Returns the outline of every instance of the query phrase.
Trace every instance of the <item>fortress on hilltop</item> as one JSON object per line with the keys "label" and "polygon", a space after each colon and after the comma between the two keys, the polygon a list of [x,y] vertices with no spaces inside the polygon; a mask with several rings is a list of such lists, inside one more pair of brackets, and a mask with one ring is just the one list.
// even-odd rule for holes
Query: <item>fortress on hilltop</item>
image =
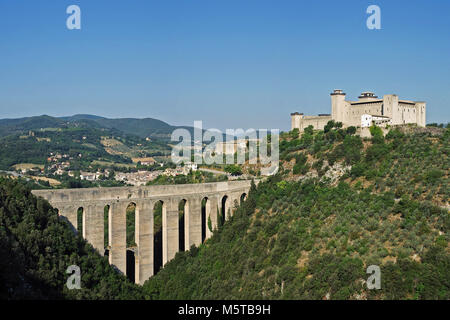
{"label": "fortress on hilltop", "polygon": [[291,114],[291,130],[298,128],[301,133],[311,124],[315,130],[323,130],[328,121],[342,122],[343,127],[355,126],[361,128],[369,127],[373,124],[383,127],[391,125],[416,124],[424,128],[426,124],[426,102],[418,101],[400,100],[398,96],[394,94],[386,95],[381,98],[376,97],[373,92],[364,92],[358,97],[358,101],[350,101],[346,100],[346,94],[341,90],[336,89],[331,95],[331,114],[320,114],[316,116],[306,116],[301,113],[296,112]]}

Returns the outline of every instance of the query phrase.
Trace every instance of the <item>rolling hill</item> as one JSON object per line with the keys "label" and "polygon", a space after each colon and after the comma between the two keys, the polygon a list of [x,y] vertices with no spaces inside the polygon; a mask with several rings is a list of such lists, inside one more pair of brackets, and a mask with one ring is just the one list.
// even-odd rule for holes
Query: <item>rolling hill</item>
{"label": "rolling hill", "polygon": [[138,119],[136,118],[128,118],[110,119],[93,115],[79,114],[79,115],[60,117],[53,117],[46,115],[14,119],[0,119],[0,137],[3,136],[28,133],[29,130],[39,130],[47,128],[63,128],[80,127],[102,129],[113,129],[129,135],[135,135],[144,138],[149,137],[155,139],[169,140],[172,132],[178,128],[183,128],[187,129],[192,133],[194,128],[186,126],[172,126],[163,121],[151,118]]}

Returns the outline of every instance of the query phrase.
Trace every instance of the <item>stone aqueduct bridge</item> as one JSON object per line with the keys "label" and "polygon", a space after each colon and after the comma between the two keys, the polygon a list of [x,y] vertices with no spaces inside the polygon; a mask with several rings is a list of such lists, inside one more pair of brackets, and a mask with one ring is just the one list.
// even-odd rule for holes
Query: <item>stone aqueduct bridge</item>
{"label": "stone aqueduct bridge", "polygon": [[[249,191],[251,181],[230,181],[224,182],[197,184],[129,187],[45,190],[34,190],[33,194],[48,200],[51,205],[59,210],[59,215],[65,217],[72,225],[74,229],[78,230],[77,213],[79,208],[83,208],[83,236],[100,254],[104,254],[104,208],[109,205],[108,225],[109,262],[125,274],[127,262],[126,227],[126,208],[131,204],[135,204],[135,241],[137,246],[135,249],[135,282],[141,284],[154,274],[154,206],[160,200],[162,204],[162,265],[172,259],[179,250],[179,205],[181,201],[185,202],[184,219],[184,242],[186,251],[193,245],[199,245],[202,241],[202,227],[206,239],[210,237],[212,233],[207,226],[202,225],[210,219],[213,230],[217,225],[217,209],[228,217],[232,212],[235,204],[239,204]],[[203,210],[202,220],[202,202],[206,198],[206,204]]]}

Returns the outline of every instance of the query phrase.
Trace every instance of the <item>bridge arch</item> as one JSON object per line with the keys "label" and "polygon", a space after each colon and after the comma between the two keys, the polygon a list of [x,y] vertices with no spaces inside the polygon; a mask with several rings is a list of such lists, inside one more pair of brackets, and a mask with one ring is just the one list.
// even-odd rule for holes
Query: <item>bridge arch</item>
{"label": "bridge arch", "polygon": [[136,238],[136,218],[139,210],[137,204],[134,202],[129,202],[126,208],[126,275],[131,282],[135,282],[136,270],[137,262],[136,264],[138,249]]}
{"label": "bridge arch", "polygon": [[211,217],[211,200],[207,197],[203,197],[202,201],[201,202],[201,221],[202,225],[201,230],[201,242],[204,243],[212,234],[213,229],[213,225]]}
{"label": "bridge arch", "polygon": [[179,201],[178,212],[179,210],[178,225],[179,251],[184,251],[189,249],[188,244],[186,244],[186,217],[189,217],[190,212],[189,211],[189,201],[183,198],[183,199]]}
{"label": "bridge arch", "polygon": [[166,204],[161,200],[157,200],[153,205],[153,245],[154,243],[153,250],[153,275],[157,274],[163,265],[163,218],[166,213]]}
{"label": "bridge arch", "polygon": [[223,195],[221,199],[221,213],[220,217],[221,219],[221,224],[222,226],[229,217],[230,205],[230,200],[228,195]]}
{"label": "bridge arch", "polygon": [[110,220],[111,214],[111,205],[107,204],[104,207],[103,211],[103,215],[104,229],[103,227],[104,232],[103,237],[104,235],[104,256],[109,256],[110,247],[111,241],[110,237],[111,231],[110,233],[111,223],[111,218]]}
{"label": "bridge arch", "polygon": [[76,227],[78,234],[80,234],[84,239],[85,237],[85,232],[86,216],[84,207],[79,207],[77,210],[77,218]]}
{"label": "bridge arch", "polygon": [[238,204],[242,205],[246,199],[247,198],[247,194],[246,193],[242,193],[240,197],[240,203]]}

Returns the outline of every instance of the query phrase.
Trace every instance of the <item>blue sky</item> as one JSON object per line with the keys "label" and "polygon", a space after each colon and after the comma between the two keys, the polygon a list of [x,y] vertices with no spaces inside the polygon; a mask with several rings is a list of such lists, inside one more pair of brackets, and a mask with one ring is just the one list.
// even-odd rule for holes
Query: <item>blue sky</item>
{"label": "blue sky", "polygon": [[[406,99],[427,101],[427,122],[446,122],[450,120],[450,0],[421,1],[417,0],[373,1],[349,0],[344,1],[230,0],[119,0],[114,1],[94,0],[72,1],[58,0],[0,0],[0,119],[45,114],[57,116],[87,113],[111,117],[151,117],[179,125],[193,125],[193,120],[202,120],[207,128],[269,128],[290,129],[290,112],[296,111],[313,114],[330,112],[330,92],[336,88],[344,89],[350,100],[356,99],[360,92],[370,90],[379,95],[394,93]],[[82,30],[66,29],[66,8],[72,4],[79,5],[82,13]],[[381,9],[381,30],[369,30],[366,26],[366,7],[376,3]]]}

